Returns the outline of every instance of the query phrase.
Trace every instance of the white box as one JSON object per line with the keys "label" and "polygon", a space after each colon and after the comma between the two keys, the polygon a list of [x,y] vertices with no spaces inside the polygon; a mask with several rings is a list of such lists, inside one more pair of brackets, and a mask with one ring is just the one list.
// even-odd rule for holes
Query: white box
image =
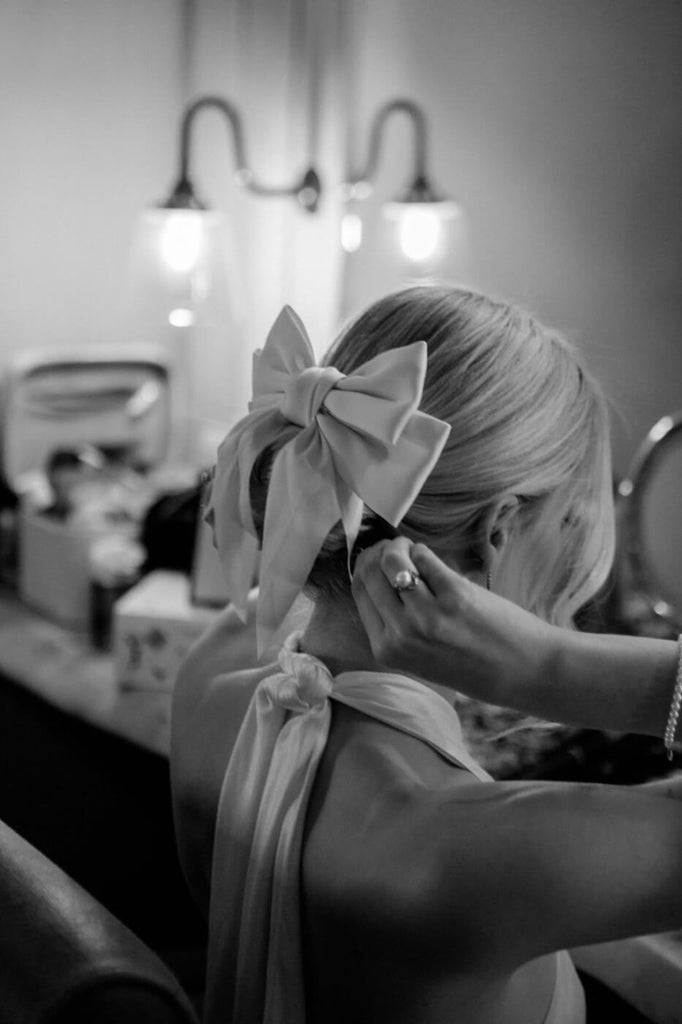
{"label": "white box", "polygon": [[119,682],[131,688],[168,690],[172,689],[178,669],[190,647],[219,614],[219,610],[191,605],[189,578],[183,573],[159,570],[149,574],[117,601],[114,607],[113,642],[116,675]]}
{"label": "white box", "polygon": [[20,512],[18,523],[19,533],[19,564],[18,587],[21,599],[32,608],[69,628],[86,629],[89,623],[90,607],[90,578],[89,555],[91,543],[111,531],[82,531],[44,513],[24,507]]}

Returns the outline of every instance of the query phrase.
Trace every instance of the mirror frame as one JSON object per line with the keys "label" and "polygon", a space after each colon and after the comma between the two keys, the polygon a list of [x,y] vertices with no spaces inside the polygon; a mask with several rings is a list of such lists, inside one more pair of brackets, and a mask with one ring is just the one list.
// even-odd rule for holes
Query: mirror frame
{"label": "mirror frame", "polygon": [[622,522],[624,544],[623,551],[632,575],[632,582],[638,592],[649,604],[654,616],[679,632],[682,627],[682,605],[678,607],[662,596],[650,567],[646,561],[642,536],[642,519],[648,484],[669,447],[670,443],[675,440],[679,443],[682,439],[682,410],[663,417],[654,424],[636,453],[627,475],[618,486],[619,499],[624,500]]}

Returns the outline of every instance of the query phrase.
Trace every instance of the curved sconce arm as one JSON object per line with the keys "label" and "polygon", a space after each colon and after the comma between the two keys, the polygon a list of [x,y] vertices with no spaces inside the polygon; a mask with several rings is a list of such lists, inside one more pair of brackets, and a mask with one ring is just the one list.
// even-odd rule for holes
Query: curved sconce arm
{"label": "curved sconce arm", "polygon": [[426,167],[427,161],[427,121],[423,110],[417,103],[408,99],[397,99],[385,103],[377,112],[372,122],[367,158],[362,170],[343,184],[348,197],[360,199],[367,197],[370,193],[378,168],[385,126],[389,118],[396,113],[402,113],[408,116],[412,124],[414,141],[414,157],[413,178],[401,202],[433,202],[439,199],[428,180]]}
{"label": "curved sconce arm", "polygon": [[202,205],[197,198],[189,174],[192,132],[196,117],[201,110],[211,108],[218,110],[224,115],[230,130],[235,168],[235,179],[240,186],[253,193],[262,196],[295,196],[303,208],[310,212],[316,212],[321,194],[321,183],[318,175],[313,167],[308,168],[299,180],[287,186],[267,186],[258,181],[247,160],[241,115],[234,105],[220,96],[207,95],[197,99],[186,108],[181,124],[180,145],[180,168],[178,180],[170,197],[163,205],[170,208],[188,208],[201,209]]}

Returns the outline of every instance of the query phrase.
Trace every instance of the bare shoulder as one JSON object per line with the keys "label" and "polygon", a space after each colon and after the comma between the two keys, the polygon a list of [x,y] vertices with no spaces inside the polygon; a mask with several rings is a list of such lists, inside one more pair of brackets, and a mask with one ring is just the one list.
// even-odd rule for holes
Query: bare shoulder
{"label": "bare shoulder", "polygon": [[[403,941],[406,953],[417,942],[423,953],[433,934],[431,917],[434,910],[434,851],[423,842],[422,827],[437,817],[435,794],[455,793],[472,802],[486,786],[470,774],[447,763],[421,742],[370,719],[351,721],[356,713],[343,709],[340,723],[333,729],[318,772],[308,811],[303,859],[303,878],[307,917],[310,925],[321,933],[354,936],[363,933],[365,943],[396,949]],[[455,837],[460,859],[473,856],[467,836]],[[450,941],[458,941],[453,929]]]}
{"label": "bare shoulder", "polygon": [[200,700],[204,689],[218,676],[250,669],[257,667],[254,610],[248,609],[245,623],[240,618],[232,605],[228,605],[216,618],[191,648],[179,670],[173,695],[174,707],[186,713],[195,701]]}
{"label": "bare shoulder", "polygon": [[388,744],[351,743],[331,752],[334,761],[324,761],[310,808],[304,860],[304,888],[311,919],[321,928],[361,928],[369,940],[416,943],[430,956],[467,957],[470,969],[484,963],[506,971],[552,951],[682,926],[682,901],[677,884],[682,846],[682,810],[678,802],[634,788],[546,782],[482,783],[455,769],[449,781],[425,775],[406,746]]}
{"label": "bare shoulder", "polygon": [[175,783],[181,779],[185,787],[195,778],[211,792],[218,784],[252,696],[260,680],[272,667],[262,666],[230,670],[229,632],[227,649],[221,632],[213,632],[203,638],[190,652],[179,671],[173,693],[171,727],[171,772]]}
{"label": "bare shoulder", "polygon": [[273,672],[273,664],[256,666],[255,643],[251,654],[250,647],[252,638],[232,609],[228,609],[193,647],[180,668],[173,692],[170,773],[177,844],[182,865],[189,885],[200,904],[207,904],[214,828],[223,777],[242,722],[260,679]]}

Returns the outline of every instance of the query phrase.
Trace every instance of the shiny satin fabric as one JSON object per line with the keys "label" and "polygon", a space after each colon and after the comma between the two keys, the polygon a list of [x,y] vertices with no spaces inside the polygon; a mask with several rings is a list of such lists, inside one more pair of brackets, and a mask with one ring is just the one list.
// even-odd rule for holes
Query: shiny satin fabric
{"label": "shiny satin fabric", "polygon": [[[298,650],[300,634],[290,636],[279,655],[279,669],[260,681],[244,719],[223,780],[215,832],[209,922],[209,946],[204,1024],[306,1024],[300,906],[300,868],[306,811],[318,767],[328,739],[333,699],[426,743],[447,760],[485,782],[492,779],[465,750],[458,715],[452,706],[432,689],[408,677],[378,672],[346,672],[333,677],[322,662]],[[569,954],[558,952],[555,989],[544,1024],[585,1024],[584,993]]]}
{"label": "shiny satin fabric", "polygon": [[422,341],[382,353],[346,376],[332,367],[318,367],[305,328],[293,310],[285,306],[270,332],[263,350],[254,354],[253,393],[248,414],[231,430],[219,448],[206,517],[212,527],[231,598],[237,609],[243,609],[257,569],[258,543],[250,505],[250,474],[260,453],[293,427],[297,429],[275,457],[268,491],[260,566],[260,589],[257,621],[259,654],[282,623],[304,584],[327,536],[339,521],[343,523],[348,553],[357,538],[365,505],[395,527],[410,508],[438,459],[449,434],[450,425],[419,411],[427,362],[427,345]]}
{"label": "shiny satin fabric", "polygon": [[281,671],[261,680],[242,725],[224,779],[219,805],[213,857],[206,1008],[206,1024],[302,1024],[305,1019],[299,884],[302,838],[308,801],[329,733],[332,699],[426,742],[450,761],[467,769],[483,781],[491,778],[464,749],[458,716],[452,707],[433,690],[407,677],[371,672],[345,672],[333,678],[321,661],[298,651],[296,635],[288,640],[279,656]]}
{"label": "shiny satin fabric", "polygon": [[562,951],[557,954],[556,961],[556,980],[552,999],[543,1024],[584,1024],[586,1016],[586,1009],[585,992],[570,955],[567,951]]}

